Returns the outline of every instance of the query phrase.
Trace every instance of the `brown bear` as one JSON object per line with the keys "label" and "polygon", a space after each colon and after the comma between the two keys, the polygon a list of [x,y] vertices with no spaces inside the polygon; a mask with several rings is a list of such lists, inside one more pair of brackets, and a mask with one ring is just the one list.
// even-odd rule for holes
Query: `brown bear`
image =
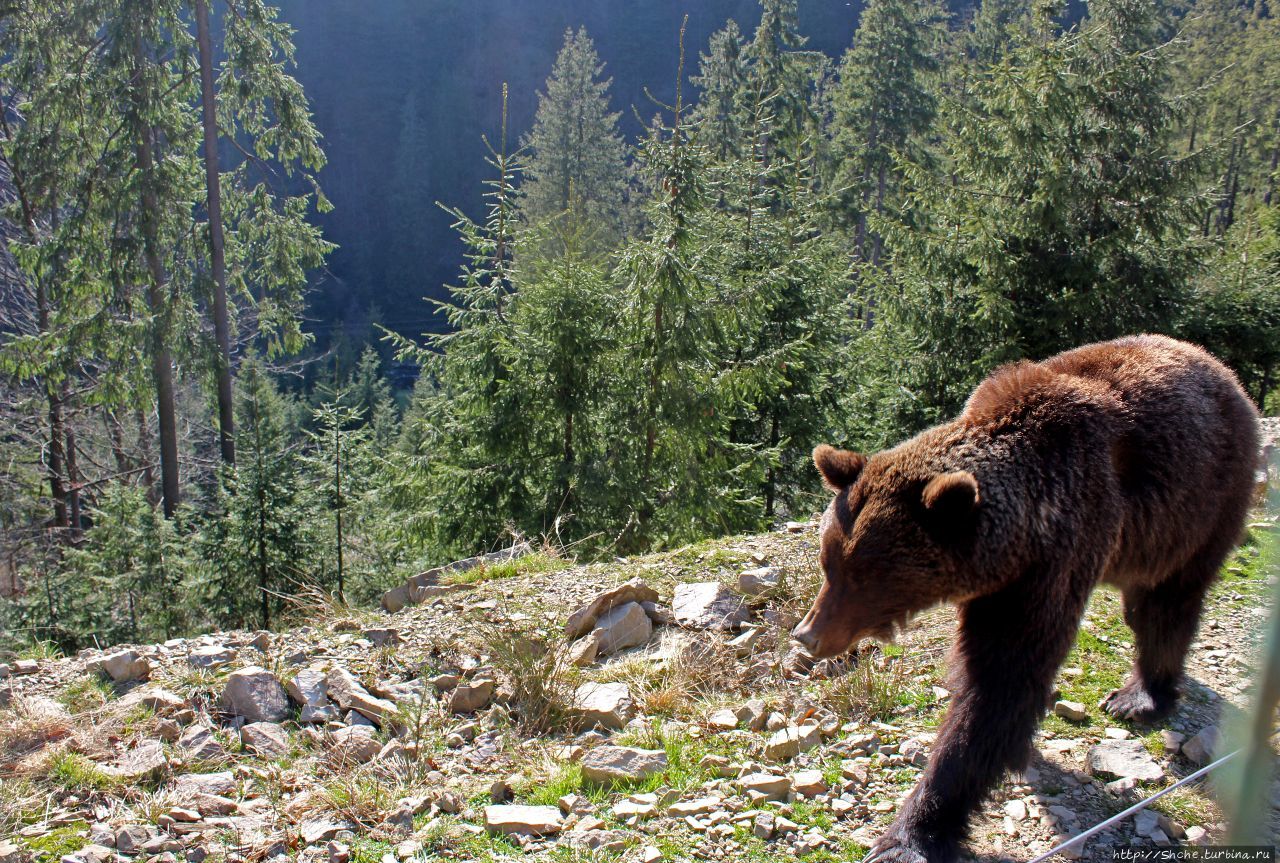
{"label": "brown bear", "polygon": [[876,863],[939,863],[956,859],[970,816],[1005,771],[1024,768],[1035,729],[1050,697],[1056,670],[1071,648],[1089,594],[1102,581],[1122,591],[1125,620],[1135,634],[1136,656],[1130,679],[1101,705],[1114,716],[1143,722],[1158,719],[1175,705],[1184,658],[1196,629],[1204,595],[1240,535],[1253,492],[1259,437],[1257,412],[1230,370],[1198,347],[1161,336],[1142,335],[1084,346],[1036,363],[1025,361],[999,368],[973,392],[960,416],[871,458],[821,445],[814,452],[815,464],[835,496],[822,521],[820,558],[825,579],[812,608],[792,635],[818,658],[842,654],[865,635],[887,639],[914,613],[944,601],[958,605],[958,631],[950,659],[953,699],[925,774],[867,859]]}

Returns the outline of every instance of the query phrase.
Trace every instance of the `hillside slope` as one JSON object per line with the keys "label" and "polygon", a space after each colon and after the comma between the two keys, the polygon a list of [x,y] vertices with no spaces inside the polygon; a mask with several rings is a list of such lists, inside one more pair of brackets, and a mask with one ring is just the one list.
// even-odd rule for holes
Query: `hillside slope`
{"label": "hillside slope", "polygon": [[[944,656],[955,615],[949,608],[926,613],[893,648],[863,645],[856,662],[809,664],[784,637],[817,585],[816,525],[808,522],[777,533],[726,539],[632,560],[578,567],[545,552],[440,575],[423,603],[390,615],[321,605],[298,609],[295,627],[278,633],[229,632],[68,658],[30,658],[10,663],[0,701],[0,862],[136,860],[243,861],[277,858],[336,863],[428,859],[491,860],[524,854],[559,860],[761,860],[787,852],[808,860],[851,859],[887,824],[919,774],[946,706]],[[1275,521],[1259,518],[1215,589],[1188,669],[1187,694],[1176,716],[1155,730],[1114,722],[1095,706],[1126,672],[1131,648],[1115,592],[1099,590],[1059,681],[1060,698],[1083,706],[1082,718],[1045,717],[1030,770],[1003,783],[976,825],[969,849],[985,858],[1027,859],[1193,770],[1221,713],[1242,706],[1270,594],[1254,540],[1275,530]],[[1103,861],[1117,845],[1210,841],[1222,835],[1221,813],[1205,785],[1160,800],[1156,818],[1131,821],[1086,844],[1083,859]],[[648,606],[619,604],[584,638],[565,645],[565,619],[603,592],[626,585],[620,599],[658,598]],[[1124,749],[1147,781],[1089,775],[1088,754],[1099,746]],[[591,659],[599,640],[641,643]],[[740,609],[735,598],[741,585],[765,590]]]}

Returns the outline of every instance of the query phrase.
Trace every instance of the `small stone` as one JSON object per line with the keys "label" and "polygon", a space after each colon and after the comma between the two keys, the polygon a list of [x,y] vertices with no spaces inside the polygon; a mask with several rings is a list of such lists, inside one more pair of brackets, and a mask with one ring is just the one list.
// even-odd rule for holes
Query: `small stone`
{"label": "small stone", "polygon": [[348,726],[332,732],[332,739],[335,751],[341,755],[359,763],[365,763],[374,759],[381,752],[382,745],[375,736],[373,728],[368,726]]}
{"label": "small stone", "polygon": [[198,669],[213,669],[229,663],[235,658],[235,651],[222,645],[197,648],[187,655],[186,659],[189,664]]}
{"label": "small stone", "polygon": [[1108,727],[1104,729],[1104,734],[1107,739],[1118,740],[1128,740],[1132,735],[1128,730],[1115,727]]}
{"label": "small stone", "polygon": [[1027,808],[1024,801],[1015,799],[1007,802],[1004,806],[1004,813],[1015,822],[1020,822],[1026,819],[1028,814]]}
{"label": "small stone", "polygon": [[30,863],[34,855],[29,851],[6,839],[0,839],[0,863]]}
{"label": "small stone", "polygon": [[139,825],[129,825],[118,830],[115,836],[115,848],[118,853],[124,855],[134,855],[153,838],[153,833],[150,827]]}
{"label": "small stone", "polygon": [[100,662],[100,669],[116,682],[124,682],[147,679],[151,675],[152,667],[150,661],[139,656],[136,651],[129,649],[115,651],[105,655]]}
{"label": "small stone", "polygon": [[394,724],[398,718],[398,712],[395,704],[384,699],[378,698],[369,693],[348,670],[336,666],[325,675],[325,690],[329,698],[343,711],[354,710],[377,725]]}
{"label": "small stone", "polygon": [[599,634],[594,631],[571,643],[568,648],[567,653],[568,662],[576,667],[586,667],[595,662],[599,654],[600,641]]}
{"label": "small stone", "polygon": [[812,798],[824,793],[829,789],[821,771],[817,770],[802,770],[791,775],[792,789],[798,794],[807,798]]}
{"label": "small stone", "polygon": [[482,709],[488,705],[492,699],[495,691],[495,683],[491,680],[480,680],[469,683],[460,683],[451,691],[449,702],[450,710],[455,713],[472,713]]}
{"label": "small stone", "polygon": [[737,783],[746,794],[755,793],[769,800],[785,800],[791,789],[792,780],[788,777],[764,773],[753,773],[738,778]]}
{"label": "small stone", "polygon": [[226,754],[222,745],[214,736],[208,728],[200,725],[190,725],[182,733],[177,742],[177,746],[188,754],[192,758],[199,760],[208,761],[220,759]]}
{"label": "small stone", "polygon": [[249,722],[280,722],[288,717],[288,697],[286,691],[273,674],[260,667],[250,666],[231,673],[228,677],[221,700],[229,712],[244,717]]}
{"label": "small stone", "polygon": [[1158,814],[1150,810],[1141,810],[1134,818],[1134,829],[1136,834],[1141,837],[1149,837],[1159,826]]}
{"label": "small stone", "polygon": [[738,580],[739,590],[747,596],[760,596],[776,589],[780,586],[783,574],[783,570],[779,567],[773,566],[764,566],[740,572]]}
{"label": "small stone", "polygon": [[644,847],[641,852],[640,863],[660,863],[664,858],[661,850],[654,846],[650,845]]}
{"label": "small stone", "polygon": [[599,683],[590,682],[582,684],[576,691],[573,702],[573,708],[587,723],[613,729],[622,728],[634,714],[634,705],[628,687],[623,683]]}
{"label": "small stone", "polygon": [[739,722],[738,717],[734,711],[726,708],[715,711],[708,718],[708,724],[713,728],[719,730],[730,730],[736,728]]}
{"label": "small stone", "polygon": [[776,817],[772,812],[766,811],[762,811],[754,817],[752,828],[753,834],[760,839],[766,840],[772,837],[776,829]]}
{"label": "small stone", "polygon": [[741,597],[735,594],[719,582],[680,583],[675,588],[672,604],[673,618],[682,626],[698,629],[715,629],[726,630],[735,629],[748,618],[749,613]]}
{"label": "small stone", "polygon": [[257,722],[247,724],[241,728],[241,740],[246,750],[270,759],[284,758],[289,753],[289,741],[285,729],[279,724],[268,722]]}
{"label": "small stone", "polygon": [[12,663],[11,670],[12,674],[17,675],[28,675],[37,673],[39,670],[39,661],[35,659],[18,659]]}
{"label": "small stone", "polygon": [[1154,782],[1164,777],[1164,771],[1146,751],[1141,740],[1107,740],[1090,747],[1087,756],[1087,763],[1090,774],[1106,779],[1111,778],[1117,779],[1130,778],[1143,782]]}
{"label": "small stone", "polygon": [[672,817],[685,817],[705,814],[715,811],[721,807],[723,800],[717,796],[709,796],[687,801],[679,802],[668,807],[667,814]]}
{"label": "small stone", "polygon": [[598,643],[598,655],[606,656],[627,648],[644,644],[652,635],[653,623],[638,602],[625,602],[600,615],[593,631]]}
{"label": "small stone", "polygon": [[347,828],[345,824],[322,818],[302,822],[299,829],[303,844],[308,845],[315,845],[332,839],[340,832]]}
{"label": "small stone", "polygon": [[388,627],[366,628],[361,633],[362,637],[368,640],[376,647],[396,645],[401,643],[401,637],[398,629]]}
{"label": "small stone", "polygon": [[484,813],[485,827],[491,832],[507,835],[545,836],[559,833],[563,825],[563,820],[558,810],[549,806],[498,805],[485,806]]}
{"label": "small stone", "polygon": [[600,593],[587,605],[571,614],[565,626],[565,637],[571,641],[596,630],[599,617],[615,607],[627,603],[656,603],[658,599],[657,591],[646,585],[639,579],[633,579],[617,587]]}
{"label": "small stone", "polygon": [[1221,742],[1221,731],[1215,726],[1207,726],[1180,746],[1182,754],[1195,764],[1199,766],[1207,765],[1212,759]]}
{"label": "small stone", "polygon": [[1055,715],[1071,721],[1082,721],[1088,718],[1087,710],[1083,704],[1076,702],[1061,700],[1055,703],[1054,708]]}
{"label": "small stone", "polygon": [[811,724],[802,726],[789,726],[776,732],[765,744],[765,757],[775,761],[792,758],[815,747],[821,743],[821,735],[819,727]]}
{"label": "small stone", "polygon": [[1161,729],[1160,735],[1165,752],[1170,755],[1175,755],[1179,753],[1186,738],[1184,734],[1167,729]]}
{"label": "small stone", "polygon": [[1117,796],[1123,795],[1134,789],[1139,785],[1138,780],[1131,777],[1126,777],[1106,783],[1104,787],[1110,793]]}
{"label": "small stone", "polygon": [[116,766],[105,766],[101,769],[109,775],[119,778],[137,781],[163,772],[169,767],[162,742],[158,740],[148,740],[143,742],[123,755]]}
{"label": "small stone", "polygon": [[668,763],[665,751],[616,746],[599,746],[586,753],[580,762],[584,778],[592,783],[607,784],[620,781],[641,781],[665,770]]}
{"label": "small stone", "polygon": [[729,641],[727,646],[734,651],[736,657],[743,658],[749,656],[754,650],[763,630],[761,627],[744,627],[741,633]]}
{"label": "small stone", "polygon": [[1211,842],[1211,837],[1208,831],[1202,826],[1197,826],[1186,827],[1186,841],[1193,845],[1200,846],[1205,846]]}

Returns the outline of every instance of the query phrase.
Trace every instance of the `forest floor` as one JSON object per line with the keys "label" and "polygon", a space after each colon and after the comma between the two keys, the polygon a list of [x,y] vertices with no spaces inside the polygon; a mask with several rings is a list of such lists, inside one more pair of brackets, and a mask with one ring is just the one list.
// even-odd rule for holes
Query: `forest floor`
{"label": "forest floor", "polygon": [[[855,661],[808,663],[785,638],[818,583],[816,523],[806,522],[775,533],[724,539],[628,560],[579,567],[546,552],[443,576],[444,590],[393,615],[318,603],[298,610],[293,627],[272,633],[231,632],[64,658],[37,655],[13,659],[0,687],[0,863],[92,863],[120,859],[214,863],[273,859],[349,863],[391,863],[411,859],[644,861],[710,859],[753,862],[789,855],[812,861],[856,859],[893,816],[920,775],[947,707],[945,657],[955,623],[950,607],[922,614],[891,647],[863,645]],[[965,856],[985,860],[1027,860],[1193,771],[1207,756],[1212,730],[1247,703],[1275,581],[1263,571],[1259,543],[1277,535],[1276,517],[1259,514],[1212,592],[1188,665],[1184,696],[1175,715],[1153,728],[1113,720],[1096,705],[1128,672],[1132,638],[1114,590],[1098,589],[1056,685],[1064,703],[1042,721],[1029,770],[1004,779],[976,819]],[[765,567],[779,584],[749,600],[749,620],[731,630],[630,620],[644,643],[575,666],[563,633],[567,616],[602,592],[637,578],[659,595],[645,616],[668,621],[677,585],[719,582],[735,597],[744,571]],[[1131,819],[1090,840],[1074,857],[1109,862],[1113,847],[1220,843],[1226,826],[1211,784],[1200,780],[1153,803],[1154,818]],[[1135,782],[1089,769],[1089,753],[1097,747],[1125,748],[1145,778]],[[121,681],[99,668],[105,656]]]}

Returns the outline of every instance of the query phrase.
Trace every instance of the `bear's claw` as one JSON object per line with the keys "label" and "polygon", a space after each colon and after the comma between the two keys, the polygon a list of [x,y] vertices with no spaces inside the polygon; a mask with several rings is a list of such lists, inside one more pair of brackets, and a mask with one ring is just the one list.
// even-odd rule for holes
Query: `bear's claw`
{"label": "bear's claw", "polygon": [[1167,696],[1151,693],[1140,681],[1131,680],[1124,687],[1111,691],[1098,706],[1116,718],[1141,723],[1151,723],[1164,717],[1173,709],[1177,695]]}
{"label": "bear's claw", "polygon": [[951,855],[941,857],[935,854],[931,856],[908,836],[897,832],[889,832],[878,839],[870,852],[863,858],[862,863],[941,863]]}

